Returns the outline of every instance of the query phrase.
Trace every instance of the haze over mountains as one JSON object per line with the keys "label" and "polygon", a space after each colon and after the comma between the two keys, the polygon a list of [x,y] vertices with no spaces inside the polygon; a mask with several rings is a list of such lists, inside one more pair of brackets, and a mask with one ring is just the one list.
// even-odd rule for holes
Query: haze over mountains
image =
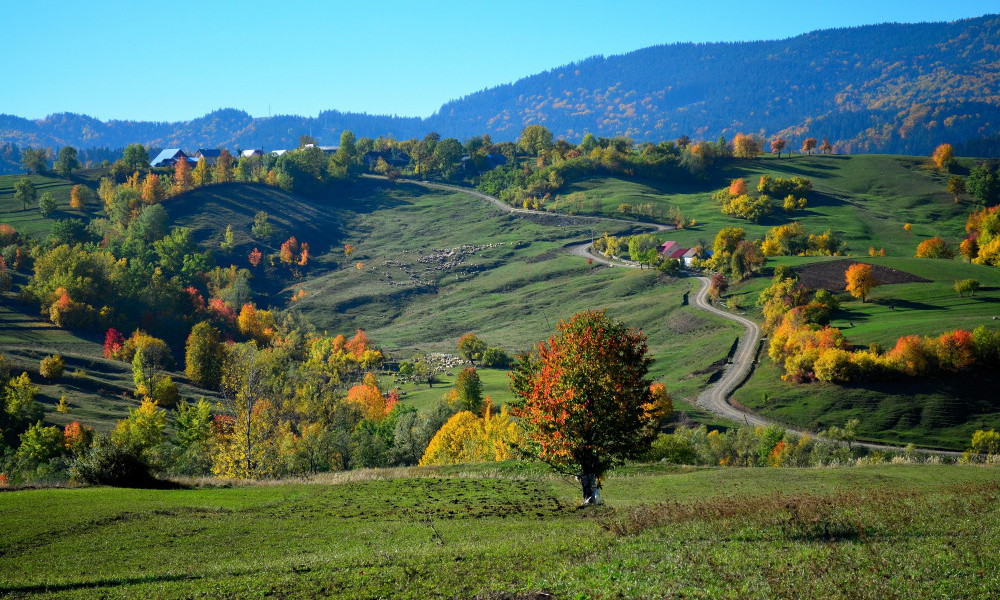
{"label": "haze over mountains", "polygon": [[803,137],[828,138],[840,151],[927,154],[940,142],[952,142],[961,155],[1000,156],[1000,15],[992,15],[950,23],[890,24],[818,31],[781,41],[663,45],[606,58],[594,57],[450,101],[429,118],[411,118],[325,111],[316,117],[284,116],[254,118],[241,110],[223,109],[184,123],[104,121],[66,112],[37,121],[0,114],[0,141],[22,146],[120,147],[137,141],[152,147],[294,148],[300,134],[310,133],[322,143],[335,143],[344,128],[360,136],[422,137],[431,130],[461,139],[488,132],[495,141],[515,139],[525,124],[542,124],[566,139],[579,139],[586,131],[602,136],[626,135],[638,140],[732,137],[736,132],[782,135],[795,147]]}

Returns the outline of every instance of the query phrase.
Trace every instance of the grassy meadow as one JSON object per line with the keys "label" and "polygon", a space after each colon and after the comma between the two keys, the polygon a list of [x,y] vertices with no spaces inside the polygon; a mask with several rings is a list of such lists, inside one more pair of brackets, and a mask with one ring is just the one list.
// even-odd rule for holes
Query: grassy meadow
{"label": "grassy meadow", "polygon": [[[935,377],[849,385],[819,383],[796,384],[780,381],[781,371],[766,355],[766,343],[754,372],[745,385],[734,393],[735,400],[762,414],[804,428],[819,430],[858,417],[863,439],[902,444],[912,443],[951,449],[964,449],[976,429],[1000,428],[1000,407],[991,391],[998,382],[994,373],[977,373],[975,377]],[[953,260],[888,257],[860,257],[856,260],[901,270],[930,281],[877,286],[865,304],[843,293],[841,308],[832,317],[831,326],[840,328],[850,344],[861,348],[875,343],[889,351],[899,337],[910,334],[933,336],[959,328],[971,330],[979,326],[998,327],[993,317],[1000,314],[1000,270]],[[771,281],[763,277],[748,281],[732,290],[739,303],[760,317],[755,298]],[[974,277],[984,286],[973,296],[960,297],[953,289],[955,280]],[[785,257],[774,260],[794,268],[838,258]]]}
{"label": "grassy meadow", "polygon": [[650,466],[625,469],[605,479],[605,507],[577,509],[578,485],[527,463],[333,473],[309,482],[162,490],[96,488],[31,490],[0,493],[0,516],[6,527],[0,542],[0,595],[9,598],[425,598],[919,598],[992,598],[1000,587],[1000,495],[995,468],[921,465],[812,469],[735,469]]}
{"label": "grassy meadow", "polygon": [[[766,156],[752,160],[738,160],[712,172],[709,178],[697,183],[680,183],[607,177],[591,178],[570,183],[561,190],[563,196],[578,192],[586,196],[585,207],[598,214],[619,216],[618,205],[652,203],[666,214],[670,206],[680,208],[687,219],[696,219],[697,226],[671,234],[670,238],[688,246],[700,243],[709,247],[718,229],[730,226],[746,228],[748,239],[763,238],[768,228],[798,219],[810,233],[820,233],[829,228],[844,240],[853,253],[867,254],[868,247],[885,248],[889,255],[912,256],[919,241],[938,235],[955,242],[963,235],[969,205],[955,202],[946,190],[947,174],[928,167],[928,159],[920,157],[881,155],[797,155],[781,158]],[[789,214],[779,208],[757,225],[722,214],[711,195],[736,178],[745,178],[749,189],[754,190],[761,175],[789,178],[795,175],[813,180],[814,190],[809,196],[807,209]],[[902,225],[912,223],[912,231],[905,232]],[[962,161],[966,168],[973,163]]]}
{"label": "grassy meadow", "polygon": [[[72,187],[78,183],[96,189],[99,170],[77,172],[71,180],[47,175],[0,175],[0,224],[7,224],[13,227],[21,234],[43,239],[49,234],[54,219],[78,218],[88,219],[98,215],[103,209],[95,194],[91,204],[81,211],[71,210],[69,204]],[[48,218],[42,216],[36,204],[25,208],[14,199],[14,183],[23,177],[27,177],[34,185],[38,197],[47,192],[52,194],[57,201],[57,210]]]}

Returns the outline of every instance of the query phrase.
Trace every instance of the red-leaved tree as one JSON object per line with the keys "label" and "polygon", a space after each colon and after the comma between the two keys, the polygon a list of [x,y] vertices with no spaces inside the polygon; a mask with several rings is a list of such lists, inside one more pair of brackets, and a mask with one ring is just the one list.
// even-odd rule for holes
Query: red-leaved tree
{"label": "red-leaved tree", "polygon": [[654,438],[659,417],[650,407],[658,405],[653,400],[647,375],[652,360],[648,355],[645,337],[641,332],[607,316],[605,312],[592,310],[579,313],[558,325],[558,332],[547,341],[538,343],[535,353],[521,355],[511,374],[511,388],[519,400],[514,412],[521,419],[540,459],[561,471],[576,475],[581,484],[584,504],[600,504],[600,477],[617,462],[644,453]]}

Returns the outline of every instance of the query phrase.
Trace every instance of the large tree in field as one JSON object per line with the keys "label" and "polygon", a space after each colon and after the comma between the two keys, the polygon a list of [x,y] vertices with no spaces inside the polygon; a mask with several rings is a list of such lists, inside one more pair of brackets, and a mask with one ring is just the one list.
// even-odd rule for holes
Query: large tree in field
{"label": "large tree in field", "polygon": [[604,311],[591,310],[577,314],[559,324],[557,334],[538,344],[535,352],[522,355],[511,373],[511,387],[518,399],[515,415],[522,419],[529,439],[536,446],[539,458],[561,471],[575,475],[581,483],[584,504],[600,504],[600,477],[618,461],[640,455],[647,450],[655,435],[659,414],[655,408],[647,376],[652,360],[648,355],[645,337],[641,332],[607,316]]}
{"label": "large tree in field", "polygon": [[29,204],[34,204],[37,200],[37,191],[30,179],[23,177],[15,181],[14,186],[14,195],[15,201],[22,203],[22,210],[26,210]]}
{"label": "large tree in field", "polygon": [[873,289],[879,285],[872,272],[872,265],[863,263],[857,263],[850,266],[845,272],[846,290],[853,296],[860,299],[864,303],[867,297]]}
{"label": "large tree in field", "polygon": [[67,178],[72,174],[73,170],[79,169],[81,165],[78,159],[77,150],[70,146],[63,146],[58,153],[58,159],[53,167],[62,177]]}

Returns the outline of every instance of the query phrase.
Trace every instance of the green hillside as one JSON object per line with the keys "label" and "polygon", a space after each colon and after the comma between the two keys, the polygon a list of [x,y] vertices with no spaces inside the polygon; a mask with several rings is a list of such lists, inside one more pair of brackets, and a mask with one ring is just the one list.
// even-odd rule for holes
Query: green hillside
{"label": "green hillside", "polygon": [[[800,221],[810,233],[821,233],[828,227],[846,242],[851,253],[867,254],[868,247],[885,248],[889,255],[912,256],[919,241],[938,234],[954,242],[962,237],[969,208],[966,204],[956,204],[946,190],[948,175],[926,167],[929,160],[919,157],[874,155],[797,155],[792,157],[763,157],[758,159],[733,161],[724,168],[711,171],[709,178],[700,183],[681,183],[601,177],[572,182],[560,190],[563,197],[579,191],[587,197],[589,207],[595,199],[600,214],[619,216],[618,208],[621,203],[633,204],[654,203],[665,215],[671,206],[679,207],[687,219],[695,219],[698,226],[671,234],[670,238],[687,245],[710,244],[716,232],[723,227],[734,226],[746,228],[749,238],[763,238],[768,228],[795,220]],[[711,195],[737,178],[745,178],[749,188],[755,189],[761,175],[776,177],[805,177],[813,180],[814,190],[809,196],[807,210],[787,215],[780,207],[758,225],[722,214]],[[914,225],[909,232],[902,230],[905,223]]]}
{"label": "green hillside", "polygon": [[[53,220],[57,219],[76,218],[88,219],[98,215],[102,208],[96,199],[82,211],[76,211],[69,208],[70,195],[73,185],[80,184],[96,188],[97,171],[86,171],[70,180],[48,175],[0,175],[0,224],[8,224],[22,234],[44,238],[50,231]],[[35,187],[39,197],[45,192],[51,193],[57,201],[57,210],[48,218],[42,216],[36,204],[25,208],[14,200],[14,182],[26,176]]]}
{"label": "green hillside", "polygon": [[824,469],[697,469],[659,466],[632,468],[609,476],[604,483],[607,506],[589,510],[576,509],[578,484],[540,472],[535,465],[501,464],[323,474],[312,482],[192,489],[154,490],[99,488],[33,490],[1,493],[0,516],[7,528],[0,540],[0,595],[9,598],[265,598],[476,598],[519,599],[564,598],[830,598],[989,598],[1000,586],[1000,517],[996,467],[910,465]]}
{"label": "green hillside", "polygon": [[[859,430],[866,439],[904,444],[909,443],[963,449],[976,429],[1000,428],[1000,405],[990,391],[1000,382],[994,373],[977,373],[974,377],[962,376],[906,379],[844,386],[825,383],[797,384],[780,381],[781,372],[766,355],[766,342],[758,366],[746,384],[733,395],[739,402],[769,417],[815,431],[858,417],[861,423]],[[891,257],[861,258],[857,260],[898,269],[931,280],[927,282],[877,286],[866,304],[844,294],[841,308],[833,315],[830,325],[841,329],[849,343],[861,348],[874,343],[891,350],[898,338],[907,335],[936,336],[955,329],[972,330],[979,326],[998,327],[994,317],[1000,315],[1000,269],[948,260]],[[733,291],[741,304],[752,307],[759,292],[771,282],[758,277]],[[983,287],[973,296],[959,297],[953,287],[956,280],[967,278],[979,279]],[[838,259],[788,257],[776,261],[797,268]]]}

